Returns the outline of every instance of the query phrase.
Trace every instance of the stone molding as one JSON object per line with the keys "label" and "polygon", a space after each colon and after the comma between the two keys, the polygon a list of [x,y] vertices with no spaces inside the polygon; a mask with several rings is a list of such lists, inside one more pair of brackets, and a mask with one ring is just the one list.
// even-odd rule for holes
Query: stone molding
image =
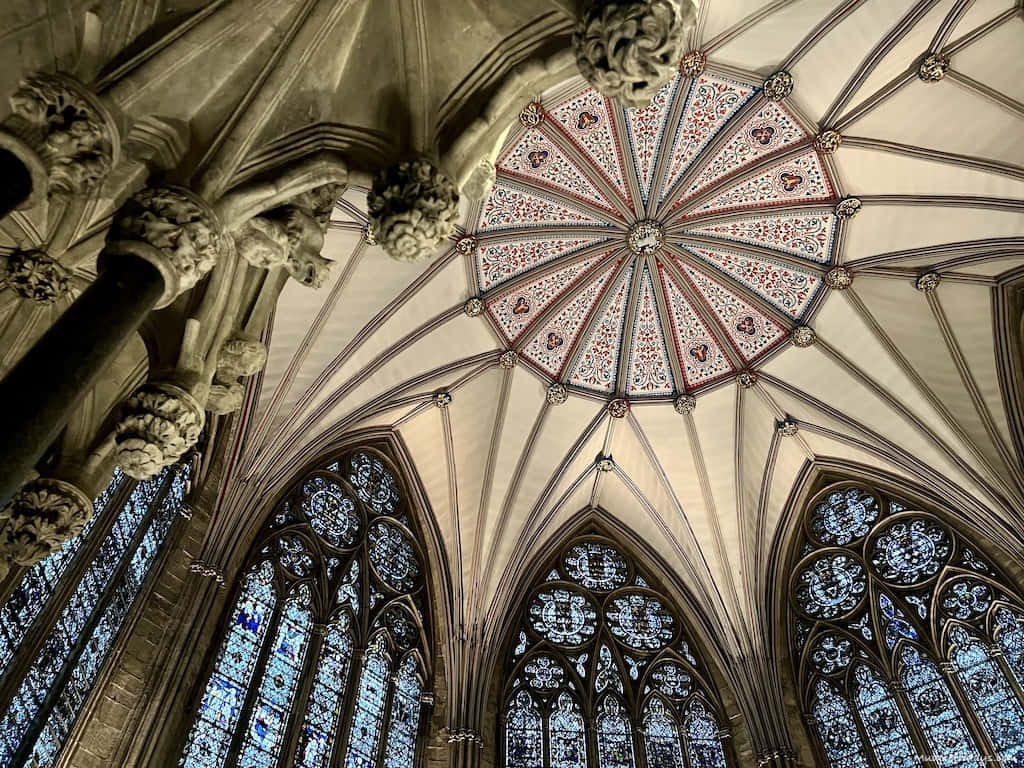
{"label": "stone molding", "polygon": [[175,462],[197,443],[205,422],[205,410],[192,395],[176,385],[165,382],[150,382],[140,387],[124,403],[122,416],[116,427],[115,438],[117,461],[122,470],[130,477],[140,480],[152,477]]}
{"label": "stone molding", "polygon": [[[36,564],[57,550],[67,541],[80,533],[94,512],[92,501],[86,493],[72,483],[52,478],[41,477],[30,481],[20,490],[8,506],[0,511],[0,549],[4,558],[19,566],[26,567]],[[5,571],[8,566],[0,561],[0,571]]]}
{"label": "stone molding", "polygon": [[42,203],[46,197],[67,197],[81,195],[100,185],[109,174],[119,155],[119,134],[111,113],[91,90],[75,79],[65,74],[37,73],[24,78],[10,100],[12,112],[0,125],[0,147],[14,154],[29,170],[32,181],[31,195],[20,207],[30,208]]}
{"label": "stone molding", "polygon": [[69,272],[43,250],[33,249],[17,249],[6,254],[0,254],[0,281],[21,298],[43,305],[49,305],[69,295],[71,288]]}

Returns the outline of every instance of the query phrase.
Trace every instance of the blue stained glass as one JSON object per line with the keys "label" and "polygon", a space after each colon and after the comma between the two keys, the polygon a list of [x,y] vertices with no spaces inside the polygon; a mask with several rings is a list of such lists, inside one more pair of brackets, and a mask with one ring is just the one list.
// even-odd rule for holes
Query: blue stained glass
{"label": "blue stained glass", "polygon": [[671,661],[664,661],[657,665],[651,675],[651,680],[659,692],[673,699],[684,699],[692,692],[692,678],[681,665]]}
{"label": "blue stained glass", "polygon": [[384,648],[383,640],[379,635],[367,650],[364,664],[361,673],[347,754],[344,764],[345,768],[371,768],[375,767],[384,716],[385,701],[390,670],[390,662]]}
{"label": "blue stained glass", "polygon": [[608,591],[624,586],[628,575],[628,566],[622,554],[612,546],[598,542],[584,542],[571,546],[566,553],[563,562],[570,578],[589,589]]}
{"label": "blue stained glass", "polygon": [[687,745],[691,768],[726,768],[725,756],[717,723],[712,715],[700,700],[694,700],[688,707],[685,722]]}
{"label": "blue stained glass", "polygon": [[898,640],[902,637],[917,640],[919,634],[907,620],[905,615],[886,594],[879,594],[879,604],[885,627],[885,637],[887,645],[890,649],[894,648]]}
{"label": "blue stained glass", "polygon": [[165,497],[136,549],[123,576],[117,584],[111,598],[76,663],[64,688],[60,693],[33,749],[32,755],[42,766],[54,761],[81,712],[124,622],[134,603],[178,515],[187,489],[189,472],[187,466],[181,472],[177,472]]}
{"label": "blue stained glass", "polygon": [[352,639],[348,629],[350,622],[347,614],[343,614],[332,622],[326,631],[313,687],[310,694],[305,722],[301,733],[295,762],[296,768],[328,768],[348,679],[352,655]]}
{"label": "blue stained glass", "polygon": [[901,712],[888,686],[873,669],[865,665],[859,665],[853,670],[856,682],[855,693],[856,705],[872,748],[879,764],[888,768],[913,768],[920,764]]}
{"label": "blue stained glass", "polygon": [[46,697],[57,677],[71,660],[78,642],[96,607],[128,553],[135,534],[147,515],[163,482],[162,475],[137,485],[102,544],[96,557],[84,573],[44,641],[38,654],[21,682],[9,708],[0,722],[0,766],[8,763],[25,737],[33,719],[39,715]]}
{"label": "blue stained glass", "polygon": [[525,691],[519,691],[507,709],[505,721],[505,768],[543,768],[543,737],[541,717],[531,696]]}
{"label": "blue stained glass", "polygon": [[215,667],[187,741],[183,756],[179,764],[183,768],[215,768],[223,765],[234,732],[237,725],[259,653],[264,641],[276,600],[273,584],[274,569],[270,562],[264,561],[246,577],[232,613],[231,625],[219,652]]}
{"label": "blue stained glass", "polygon": [[953,645],[950,655],[960,684],[967,696],[972,708],[985,729],[1004,766],[1024,766],[1024,710],[1014,694],[1004,673],[983,643],[960,626],[956,626],[951,629],[949,637]]}
{"label": "blue stained glass", "polygon": [[595,688],[598,693],[602,692],[609,687],[613,688],[620,693],[624,692],[622,679],[610,649],[603,643],[599,649],[597,661],[597,669],[595,679]]}
{"label": "blue stained glass", "polygon": [[278,541],[278,560],[282,567],[297,577],[302,578],[311,574],[314,567],[314,562],[305,543],[301,538],[294,536],[283,536]]}
{"label": "blue stained glass", "polygon": [[849,613],[859,604],[866,590],[866,576],[864,569],[856,559],[844,553],[825,553],[801,568],[794,587],[797,605],[811,618],[830,619]]}
{"label": "blue stained glass", "polygon": [[923,518],[901,519],[886,526],[875,540],[871,550],[870,562],[881,578],[899,585],[910,585],[919,583],[935,575],[948,560],[952,552],[952,543],[949,535],[944,528],[932,521]]}
{"label": "blue stained glass", "polygon": [[648,768],[684,768],[682,751],[677,724],[661,700],[655,697],[646,705],[643,720],[643,735]]}
{"label": "blue stained glass", "polygon": [[115,469],[113,478],[107,488],[93,500],[94,513],[86,523],[81,533],[65,542],[61,548],[26,571],[15,589],[0,610],[0,676],[4,673],[28,632],[47,604],[50,597],[97,521],[103,516],[106,506],[124,480],[124,476],[120,469]]}
{"label": "blue stained glass", "polygon": [[395,515],[400,501],[400,495],[396,479],[379,458],[364,452],[360,452],[351,457],[349,464],[350,469],[349,480],[362,501],[378,514]]}
{"label": "blue stained glass", "polygon": [[995,621],[994,636],[1002,650],[1007,663],[1016,678],[1019,685],[1024,686],[1024,615],[1014,609],[1000,606],[995,613]]}
{"label": "blue stained glass", "polygon": [[811,651],[811,660],[817,669],[824,674],[833,674],[846,668],[852,661],[853,645],[849,639],[830,633],[818,637]]}
{"label": "blue stained glass", "polygon": [[562,692],[558,698],[556,707],[549,716],[549,747],[551,768],[586,768],[587,764],[585,741],[585,726],[578,705],[568,693]]}
{"label": "blue stained glass", "polygon": [[628,718],[622,711],[621,704],[613,697],[607,697],[604,702],[601,713],[597,719],[597,735],[599,764],[600,768],[633,768],[634,762],[632,727]]}
{"label": "blue stained glass", "polygon": [[831,768],[868,768],[868,763],[861,740],[858,734],[852,714],[846,700],[842,697],[824,680],[817,680],[815,686],[815,700],[812,710],[815,726]]}
{"label": "blue stained glass", "polygon": [[415,657],[409,656],[400,664],[388,725],[384,764],[385,768],[413,768],[415,760],[415,749],[419,726],[422,690]]}
{"label": "blue stained glass", "polygon": [[963,620],[975,619],[983,615],[988,609],[992,602],[992,591],[985,583],[973,580],[958,580],[949,584],[943,589],[940,599],[941,606],[946,615]]}
{"label": "blue stained glass", "polygon": [[660,600],[652,596],[641,593],[629,593],[613,597],[605,613],[609,629],[619,641],[632,648],[639,650],[658,650],[668,645],[674,633],[675,618],[664,609]]}
{"label": "blue stained glass", "polygon": [[879,515],[879,502],[873,495],[861,488],[848,488],[830,492],[827,497],[814,507],[810,521],[811,532],[822,543],[828,545],[845,546],[867,535],[872,525]]}
{"label": "blue stained glass", "polygon": [[308,587],[303,585],[297,594],[286,601],[263,675],[258,695],[251,712],[239,758],[239,764],[251,768],[274,768],[282,749],[291,710],[309,642],[312,620],[309,606],[310,598]]}
{"label": "blue stained glass", "polygon": [[551,657],[545,655],[531,658],[524,667],[524,672],[530,687],[542,692],[559,689],[565,681],[565,668]]}
{"label": "blue stained glass", "polygon": [[360,519],[354,502],[341,485],[322,476],[315,476],[306,480],[302,485],[302,509],[314,530],[329,543],[335,547],[350,546],[354,543],[360,527]]}
{"label": "blue stained glass", "polygon": [[534,629],[549,640],[559,645],[579,645],[593,637],[596,632],[597,613],[591,602],[583,593],[563,587],[554,587],[540,592],[530,604],[529,612]]}
{"label": "blue stained glass", "polygon": [[966,726],[946,682],[933,662],[926,658],[914,646],[906,646],[901,650],[899,678],[907,693],[907,697],[936,762],[943,766],[969,766],[980,768],[982,759]]}
{"label": "blue stained glass", "polygon": [[379,518],[369,529],[369,557],[375,571],[386,584],[398,592],[407,592],[415,586],[420,569],[414,549],[408,536],[399,527]]}

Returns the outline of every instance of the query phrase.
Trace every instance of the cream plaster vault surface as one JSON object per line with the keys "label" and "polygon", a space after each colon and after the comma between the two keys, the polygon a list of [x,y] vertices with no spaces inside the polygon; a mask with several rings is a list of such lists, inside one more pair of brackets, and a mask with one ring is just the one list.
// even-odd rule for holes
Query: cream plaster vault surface
{"label": "cream plaster vault surface", "polygon": [[[249,384],[236,456],[228,469],[220,504],[256,515],[268,492],[288,482],[295,468],[347,431],[373,426],[394,427],[407,447],[437,518],[457,597],[453,622],[487,632],[496,628],[520,572],[556,529],[586,505],[600,506],[645,540],[681,576],[723,645],[737,653],[760,655],[769,620],[767,570],[786,500],[805,462],[828,458],[852,461],[932,486],[955,502],[968,494],[1006,521],[1020,523],[1022,474],[998,373],[1001,363],[993,331],[997,284],[1020,266],[1024,255],[1024,90],[1024,23],[1019,6],[1006,0],[914,2],[902,0],[759,2],[706,2],[691,47],[707,53],[710,71],[727,72],[756,85],[781,67],[793,74],[795,89],[785,101],[811,129],[839,128],[844,143],[827,158],[837,195],[859,197],[864,208],[841,224],[834,259],[855,276],[848,290],[827,289],[809,322],[817,342],[804,348],[787,343],[756,365],[757,381],[749,389],[730,379],[697,393],[693,412],[678,414],[670,401],[636,403],[623,419],[612,418],[606,396],[571,391],[566,402],[552,405],[545,398],[551,380],[526,364],[499,365],[506,344],[485,314],[468,317],[463,304],[478,293],[471,258],[449,243],[426,265],[397,264],[362,239],[366,189],[348,187],[336,210],[323,254],[335,261],[329,284],[316,293],[289,281],[270,327],[268,368]],[[926,83],[917,77],[918,62],[929,50],[950,52],[950,68],[941,82]],[[480,201],[463,199],[462,225],[471,235],[477,228]],[[917,290],[915,278],[933,267],[944,275],[935,291]],[[432,393],[443,388],[453,395],[449,407],[436,407]],[[613,471],[597,471],[598,455],[614,457]],[[784,418],[798,423],[795,436],[777,429]],[[234,534],[225,526],[210,538]]]}

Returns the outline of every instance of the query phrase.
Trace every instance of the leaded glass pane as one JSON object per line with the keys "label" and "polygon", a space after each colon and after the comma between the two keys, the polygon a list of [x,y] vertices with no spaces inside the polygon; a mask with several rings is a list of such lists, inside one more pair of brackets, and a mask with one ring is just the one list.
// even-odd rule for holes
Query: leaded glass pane
{"label": "leaded glass pane", "polygon": [[831,768],[868,768],[868,762],[848,704],[825,680],[817,680],[815,687],[815,700],[812,711],[815,726]]}
{"label": "leaded glass pane", "polygon": [[628,574],[628,566],[622,554],[612,546],[598,542],[582,542],[569,547],[564,558],[564,564],[569,577],[586,588],[601,591],[610,591],[625,585]]}
{"label": "leaded glass pane", "polygon": [[278,541],[278,562],[286,570],[296,577],[303,578],[312,574],[314,567],[314,561],[305,542],[299,536],[283,536]]}
{"label": "leaded glass pane", "polygon": [[563,587],[555,587],[540,591],[530,605],[529,611],[534,630],[552,642],[562,645],[578,645],[592,638],[596,631],[596,610],[588,598],[581,592]]}
{"label": "leaded glass pane", "polygon": [[349,463],[350,470],[349,481],[356,490],[360,499],[378,514],[395,515],[400,501],[400,495],[398,485],[394,476],[386,467],[380,458],[364,452],[359,452],[352,457]]}
{"label": "leaded glass pane", "polygon": [[671,661],[665,661],[657,665],[651,674],[651,680],[658,691],[671,698],[681,700],[689,696],[693,689],[691,676],[687,673],[682,665]]}
{"label": "leaded glass pane", "polygon": [[684,764],[678,728],[674,718],[660,699],[654,698],[646,706],[643,718],[643,735],[648,768],[684,768]]}
{"label": "leaded glass pane", "polygon": [[526,691],[520,691],[513,699],[506,713],[505,722],[505,748],[506,768],[543,768],[543,735],[541,718],[532,698]]}
{"label": "leaded glass pane", "polygon": [[387,688],[391,667],[382,639],[378,636],[367,650],[365,659],[361,672],[347,754],[345,761],[345,768],[372,768],[375,764],[380,741]]}
{"label": "leaded glass pane", "polygon": [[375,571],[386,584],[398,592],[406,592],[414,587],[420,570],[417,558],[412,544],[406,533],[396,526],[384,520],[378,520],[369,528],[369,557]]}
{"label": "leaded glass pane", "polygon": [[634,762],[632,727],[628,717],[624,714],[618,701],[612,697],[607,697],[603,705],[602,712],[597,719],[597,735],[599,764],[600,768],[633,768]]}
{"label": "leaded glass pane", "polygon": [[864,537],[879,515],[879,504],[877,499],[866,490],[854,487],[833,491],[813,508],[810,521],[810,529],[816,539],[826,545],[845,546]]}
{"label": "leaded glass pane", "polygon": [[919,583],[935,575],[948,560],[952,552],[952,543],[949,535],[943,527],[928,519],[917,518],[898,520],[884,527],[875,539],[871,548],[870,561],[873,568],[882,579],[898,585],[911,585]]}
{"label": "leaded glass pane", "polygon": [[302,509],[314,530],[329,543],[336,547],[350,546],[354,543],[359,532],[360,520],[355,504],[340,484],[318,475],[305,480],[302,485]]}
{"label": "leaded glass pane", "polygon": [[1005,660],[1012,671],[1019,685],[1024,686],[1024,615],[1018,611],[1001,605],[995,612],[995,624],[994,635],[999,645],[1003,651]]}
{"label": "leaded glass pane", "polygon": [[169,472],[176,472],[165,496],[133,554],[127,568],[119,580],[105,609],[58,696],[33,749],[32,756],[41,766],[54,762],[78,718],[125,620],[135,601],[179,513],[188,485],[189,474],[187,464],[181,471],[165,470],[164,476]]}
{"label": "leaded glass pane", "polygon": [[878,763],[886,768],[915,768],[918,764],[917,755],[901,712],[888,686],[874,670],[865,665],[859,665],[854,672],[856,682],[855,693],[856,706]]}
{"label": "leaded glass pane", "polygon": [[110,485],[93,501],[94,513],[86,523],[81,533],[65,542],[60,549],[27,570],[0,611],[0,675],[2,675],[23,641],[27,633],[48,603],[62,577],[99,519],[104,516],[105,507],[125,479],[120,469],[115,469]]}
{"label": "leaded glass pane", "polygon": [[918,640],[918,634],[915,628],[907,620],[905,615],[886,594],[879,594],[879,605],[884,626],[886,644],[890,649],[895,647],[896,643],[901,637],[914,640]]}
{"label": "leaded glass pane", "polygon": [[223,765],[251,680],[257,658],[264,641],[276,600],[273,584],[274,569],[270,562],[264,561],[246,577],[232,613],[231,626],[222,645],[179,764],[183,768],[216,768]]}
{"label": "leaded glass pane", "polygon": [[933,757],[938,764],[952,768],[956,766],[981,767],[982,760],[950,691],[935,664],[925,657],[913,646],[905,646],[900,653],[900,680],[907,692],[907,698],[925,737]]}
{"label": "leaded glass pane", "polygon": [[564,683],[566,675],[564,667],[551,657],[545,655],[531,658],[525,665],[523,670],[530,686],[538,691],[545,692],[560,688]]}
{"label": "leaded glass pane", "polygon": [[950,655],[961,687],[966,694],[972,708],[985,729],[1000,758],[1005,766],[1024,766],[1024,712],[1003,671],[983,644],[961,627],[957,626],[950,631],[950,639],[953,645]]}
{"label": "leaded glass pane", "polygon": [[568,694],[563,692],[558,698],[556,707],[549,717],[549,743],[551,768],[586,768],[587,764],[584,721],[575,700]]}
{"label": "leaded glass pane", "polygon": [[414,768],[416,740],[419,726],[421,702],[421,686],[416,659],[409,655],[401,664],[393,698],[387,733],[387,739],[384,764],[385,768]]}
{"label": "leaded glass pane", "polygon": [[962,620],[969,620],[976,619],[984,615],[992,603],[993,597],[991,588],[983,582],[971,579],[953,581],[944,587],[940,599],[940,603],[945,614],[950,617]]}
{"label": "leaded glass pane", "polygon": [[659,650],[670,643],[674,632],[675,619],[664,608],[660,600],[652,596],[641,593],[629,593],[612,598],[606,611],[606,618],[610,631],[621,643],[638,650]]}
{"label": "leaded glass pane", "polygon": [[348,678],[352,655],[352,640],[349,630],[350,621],[347,614],[343,614],[332,622],[326,631],[315,679],[308,703],[305,722],[299,737],[299,744],[296,756],[296,768],[327,768],[332,752]]}
{"label": "leaded glass pane", "polygon": [[610,687],[622,694],[624,690],[622,679],[612,653],[608,646],[602,643],[598,652],[597,671],[595,678],[595,689],[599,693]]}
{"label": "leaded glass pane", "polygon": [[162,486],[165,474],[138,484],[118,516],[110,532],[104,540],[96,557],[85,571],[54,625],[45,637],[40,651],[22,680],[9,708],[0,722],[0,766],[10,761],[25,737],[34,718],[40,715],[46,697],[58,676],[73,659],[76,648],[100,601],[128,556],[136,533],[142,525]]}
{"label": "leaded glass pane", "polygon": [[312,621],[308,588],[304,585],[297,594],[286,601],[284,608],[264,671],[257,698],[251,712],[239,758],[239,764],[251,768],[274,768],[282,749],[289,718],[308,646]]}
{"label": "leaded glass pane", "polygon": [[726,764],[725,756],[717,722],[701,701],[696,700],[689,706],[686,718],[686,739],[691,768],[725,768]]}
{"label": "leaded glass pane", "polygon": [[849,666],[853,655],[853,644],[849,639],[832,633],[821,635],[816,639],[810,653],[811,661],[819,672],[829,675],[839,672]]}
{"label": "leaded glass pane", "polygon": [[866,576],[864,569],[856,559],[844,553],[825,553],[804,566],[797,577],[794,596],[799,607],[810,617],[820,619],[831,619],[848,613],[858,606],[866,590]]}

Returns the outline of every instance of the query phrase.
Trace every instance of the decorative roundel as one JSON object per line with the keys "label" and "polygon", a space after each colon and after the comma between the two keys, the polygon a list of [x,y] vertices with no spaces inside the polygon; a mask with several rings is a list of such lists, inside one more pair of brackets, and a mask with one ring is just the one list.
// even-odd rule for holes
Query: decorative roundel
{"label": "decorative roundel", "polygon": [[812,662],[818,670],[824,674],[832,674],[840,671],[849,666],[853,656],[853,643],[848,639],[831,633],[820,636],[813,645],[810,656]]}
{"label": "decorative roundel", "polygon": [[355,489],[360,499],[378,514],[395,515],[400,499],[398,483],[395,477],[379,457],[365,452],[358,452],[349,460],[349,481]]}
{"label": "decorative roundel", "polygon": [[564,567],[570,578],[588,589],[600,591],[610,591],[625,585],[628,577],[628,568],[625,558],[617,549],[607,544],[589,541],[576,544],[570,547],[563,558]]}
{"label": "decorative roundel", "polygon": [[411,539],[402,529],[384,520],[378,520],[369,527],[369,559],[375,571],[384,583],[398,592],[408,592],[415,586],[420,568]]}
{"label": "decorative roundel", "polygon": [[815,558],[801,569],[796,579],[794,596],[800,609],[810,617],[818,619],[830,619],[849,613],[860,603],[866,590],[866,575],[864,569],[856,559],[844,553],[825,553]]}
{"label": "decorative roundel", "polygon": [[405,610],[397,607],[388,608],[384,618],[385,625],[393,638],[400,648],[405,649],[411,648],[417,642],[418,632],[409,615]]}
{"label": "decorative roundel", "polygon": [[354,544],[360,528],[360,517],[354,502],[340,484],[318,475],[306,480],[302,486],[302,510],[308,519],[313,529],[330,544],[336,547],[350,546]]}
{"label": "decorative roundel", "polygon": [[285,570],[299,578],[305,578],[313,572],[315,565],[313,558],[302,538],[295,536],[282,536],[278,541],[278,561]]}
{"label": "decorative roundel", "polygon": [[870,551],[870,563],[880,578],[900,586],[916,584],[933,577],[949,559],[952,551],[951,537],[939,524],[923,518],[909,519],[903,518],[890,523],[878,533]]}
{"label": "decorative roundel", "polygon": [[821,543],[832,546],[844,546],[865,537],[880,513],[879,503],[876,497],[864,489],[854,487],[832,491],[814,507],[810,520],[810,529],[813,536]]}
{"label": "decorative roundel", "polygon": [[657,598],[641,592],[631,592],[613,597],[607,605],[605,613],[610,631],[623,644],[636,650],[644,651],[659,650],[671,642],[674,632],[675,619],[663,606]]}
{"label": "decorative roundel", "polygon": [[627,109],[601,96],[580,78],[555,89],[537,110],[542,119],[515,126],[497,162],[496,184],[481,205],[475,231],[479,246],[470,256],[480,297],[506,344],[547,378],[575,388],[631,400],[669,398],[733,378],[788,341],[792,326],[805,323],[825,285],[824,276],[833,261],[836,237],[835,186],[811,142],[814,137],[784,105],[764,98],[760,86],[706,71],[693,79],[679,75],[663,87],[649,106]]}
{"label": "decorative roundel", "polygon": [[525,676],[529,685],[536,690],[544,692],[554,690],[562,686],[566,676],[565,669],[554,659],[545,655],[532,657],[524,667]]}
{"label": "decorative roundel", "polygon": [[539,634],[555,644],[562,645],[576,646],[590,640],[596,633],[597,612],[589,599],[579,591],[565,587],[553,587],[540,591],[530,604],[529,613],[533,629]]}
{"label": "decorative roundel", "polygon": [[972,580],[958,580],[950,583],[941,591],[940,602],[943,612],[951,617],[963,620],[975,619],[983,615],[991,605],[993,598],[992,590],[982,581]]}
{"label": "decorative roundel", "polygon": [[672,661],[663,661],[653,668],[650,679],[656,689],[664,695],[677,700],[685,699],[693,691],[693,683],[691,675],[686,671],[682,665]]}

